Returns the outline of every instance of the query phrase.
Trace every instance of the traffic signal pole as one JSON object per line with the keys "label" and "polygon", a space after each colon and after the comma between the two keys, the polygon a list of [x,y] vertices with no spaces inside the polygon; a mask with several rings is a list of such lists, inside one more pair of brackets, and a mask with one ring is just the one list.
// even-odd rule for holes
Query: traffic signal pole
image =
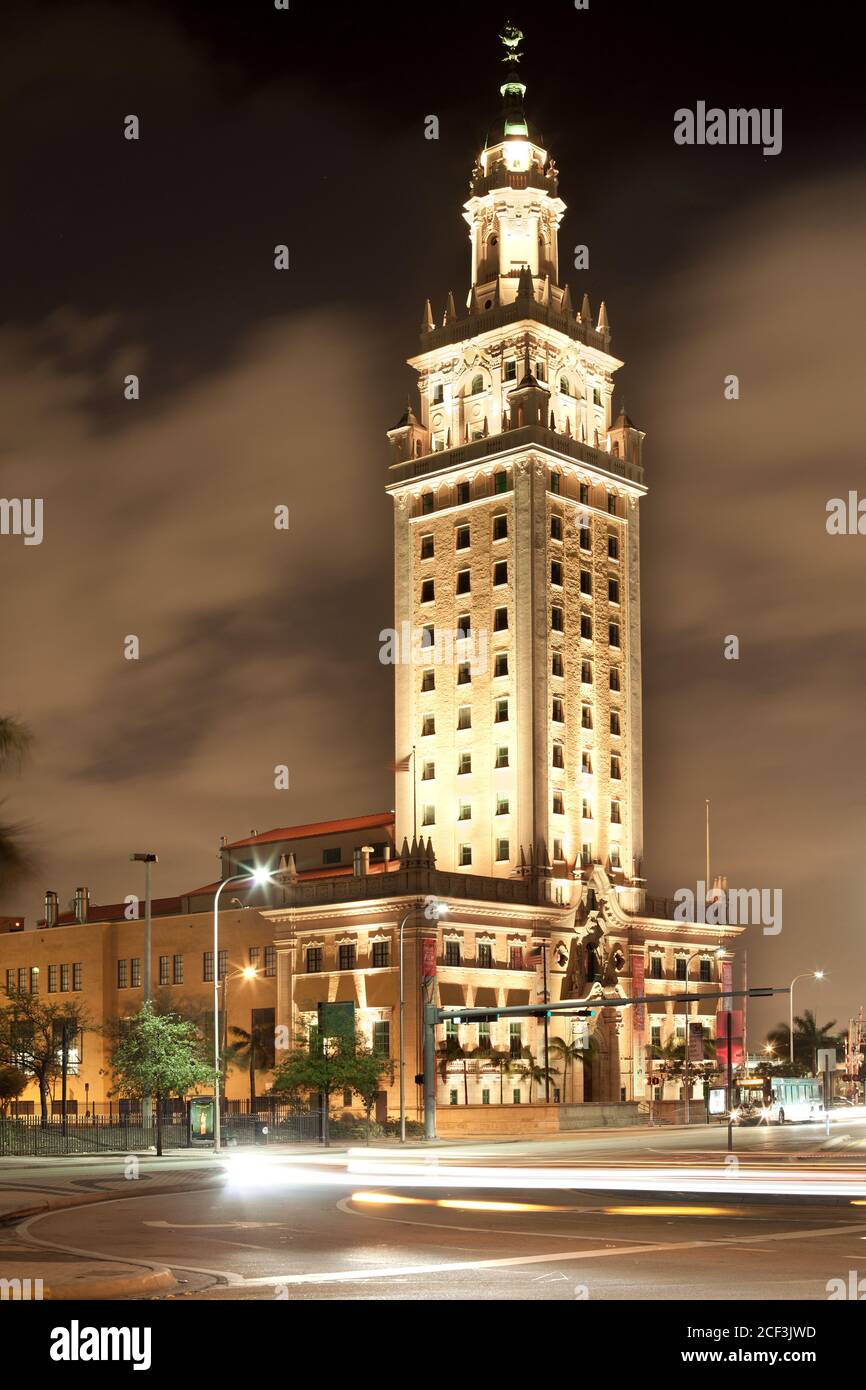
{"label": "traffic signal pole", "polygon": [[[568,999],[542,1005],[519,1005],[492,1009],[480,1007],[444,1009],[428,1003],[424,1008],[423,1038],[424,1114],[425,1140],[436,1139],[436,1027],[450,1019],[459,1023],[493,1022],[506,1017],[543,1017],[547,1019],[556,1014],[566,1015],[578,1012],[578,1016],[592,1016],[596,1009],[662,1002],[687,1003],[697,1001],[705,1003],[738,997],[766,997],[789,992],[790,986],[782,987],[760,987],[714,994],[704,993],[657,994],[628,997],[591,996],[583,999]],[[730,1043],[728,1064],[731,1069]]]}

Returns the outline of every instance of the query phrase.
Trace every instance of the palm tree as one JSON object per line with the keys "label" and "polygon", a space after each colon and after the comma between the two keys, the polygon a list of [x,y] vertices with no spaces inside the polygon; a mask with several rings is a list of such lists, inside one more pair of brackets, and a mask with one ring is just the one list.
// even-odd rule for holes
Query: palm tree
{"label": "palm tree", "polygon": [[[22,840],[22,826],[0,821],[0,890],[8,888],[24,878],[32,866],[31,857]],[[0,773],[20,766],[30,747],[32,736],[26,725],[11,717],[0,717]]]}
{"label": "palm tree", "polygon": [[[814,1013],[805,1009],[803,1016],[797,1015],[794,1019],[794,1052],[795,1066],[802,1072],[814,1073],[816,1066],[818,1050],[824,1048],[838,1048],[843,1040],[832,1031],[836,1025],[836,1019],[818,1026]],[[780,1057],[788,1058],[790,1054],[790,1029],[788,1024],[780,1023],[767,1034],[767,1042],[772,1045]]]}
{"label": "palm tree", "polygon": [[543,1084],[550,1079],[559,1074],[558,1069],[543,1065],[539,1063],[532,1052],[527,1051],[523,1062],[514,1068],[515,1074],[528,1081],[529,1085],[529,1103],[532,1103],[533,1084]]}
{"label": "palm tree", "polygon": [[239,1027],[232,1025],[229,1031],[234,1037],[227,1049],[227,1064],[247,1065],[249,1075],[250,1103],[250,1113],[255,1117],[257,1102],[255,1079],[256,1068],[261,1068],[265,1060],[260,1038],[258,1037],[255,1029],[251,1032]]}
{"label": "palm tree", "polygon": [[588,1047],[584,1048],[578,1041],[569,1041],[558,1036],[550,1038],[549,1049],[551,1053],[564,1063],[563,1077],[566,1102],[574,1100],[574,1073],[576,1061],[585,1066],[589,1056],[598,1050],[598,1039],[594,1033],[589,1036]]}

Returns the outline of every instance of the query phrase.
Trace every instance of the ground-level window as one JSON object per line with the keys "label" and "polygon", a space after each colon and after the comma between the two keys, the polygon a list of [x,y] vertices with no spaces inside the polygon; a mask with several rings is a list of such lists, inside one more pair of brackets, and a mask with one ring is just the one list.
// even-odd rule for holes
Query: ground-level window
{"label": "ground-level window", "polygon": [[450,1105],[458,1105],[458,1090],[455,1088],[450,1090],[449,1095],[449,1101]]}

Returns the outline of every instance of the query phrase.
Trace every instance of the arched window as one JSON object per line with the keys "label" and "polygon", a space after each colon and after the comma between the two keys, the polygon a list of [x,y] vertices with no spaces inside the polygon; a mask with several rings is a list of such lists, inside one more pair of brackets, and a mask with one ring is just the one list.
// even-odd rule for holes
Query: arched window
{"label": "arched window", "polygon": [[472,378],[470,394],[474,395],[482,392],[484,388],[483,376],[480,374]]}
{"label": "arched window", "polygon": [[560,393],[566,395],[570,394],[568,378],[564,375],[560,377],[559,386]]}

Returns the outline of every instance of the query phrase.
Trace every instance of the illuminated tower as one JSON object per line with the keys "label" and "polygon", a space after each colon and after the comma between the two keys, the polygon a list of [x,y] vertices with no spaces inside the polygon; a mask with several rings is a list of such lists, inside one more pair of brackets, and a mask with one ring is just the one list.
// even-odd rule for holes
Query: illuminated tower
{"label": "illuminated tower", "polygon": [[[560,268],[558,233],[565,206],[558,194],[558,170],[524,115],[518,30],[504,33],[503,116],[473,168],[464,212],[471,243],[471,286],[460,314],[450,293],[440,322],[425,308],[420,352],[408,360],[418,374],[420,411],[410,406],[389,436],[393,452],[388,485],[395,502],[395,627],[415,640],[396,667],[395,732],[398,766],[415,750],[415,767],[397,774],[397,844],[416,833],[432,840],[438,867],[500,877],[537,869],[554,880],[553,895],[570,900],[565,884],[595,861],[609,867],[613,882],[639,887],[642,853],[641,702],[638,503],[643,493],[642,437],[622,410],[612,421],[612,374],[623,364],[610,352],[610,331],[604,302],[594,322],[587,294],[576,311]],[[635,908],[640,894],[625,894]]]}

